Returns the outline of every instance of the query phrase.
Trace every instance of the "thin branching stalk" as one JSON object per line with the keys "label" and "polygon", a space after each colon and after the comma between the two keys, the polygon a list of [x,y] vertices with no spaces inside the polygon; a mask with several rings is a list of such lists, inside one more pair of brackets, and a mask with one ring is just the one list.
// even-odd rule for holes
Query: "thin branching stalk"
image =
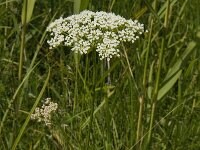
{"label": "thin branching stalk", "polygon": [[156,82],[154,90],[154,92],[152,100],[152,107],[150,120],[150,124],[147,143],[149,145],[151,141],[152,132],[154,120],[155,112],[156,108],[156,104],[158,93],[160,81],[161,67],[162,69],[163,54],[164,50],[165,38],[162,38],[162,42],[161,49],[159,53],[158,68],[158,70],[156,76]]}
{"label": "thin branching stalk", "polygon": [[122,44],[123,50],[126,60],[128,67],[129,72],[131,77],[134,84],[135,89],[138,95],[140,94],[139,91],[139,90],[134,77],[133,74],[130,64],[126,50],[125,46]]}

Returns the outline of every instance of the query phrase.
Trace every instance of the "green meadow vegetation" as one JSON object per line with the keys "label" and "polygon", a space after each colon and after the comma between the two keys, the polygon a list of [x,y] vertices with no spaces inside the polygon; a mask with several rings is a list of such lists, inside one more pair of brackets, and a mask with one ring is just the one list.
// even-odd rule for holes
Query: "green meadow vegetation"
{"label": "green meadow vegetation", "polygon": [[[200,21],[200,0],[194,0],[0,0],[0,7],[0,133],[0,150],[105,150],[200,150]],[[74,14],[78,14],[83,10],[112,12],[127,19],[138,20],[149,31],[144,33],[133,44],[127,43],[120,44],[120,57],[114,57],[108,62],[100,60],[95,51],[82,55],[74,53],[70,47],[62,46],[50,49],[48,44],[49,34],[46,30],[49,24],[62,16],[64,18]],[[49,97],[53,103],[57,103],[58,108],[51,113],[50,124],[46,125],[44,121],[39,122],[31,117],[37,107],[41,107]]]}

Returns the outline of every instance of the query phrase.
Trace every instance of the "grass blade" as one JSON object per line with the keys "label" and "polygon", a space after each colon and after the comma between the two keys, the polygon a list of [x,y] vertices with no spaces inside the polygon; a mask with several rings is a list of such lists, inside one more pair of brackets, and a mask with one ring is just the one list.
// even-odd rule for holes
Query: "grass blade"
{"label": "grass blade", "polygon": [[50,75],[50,69],[49,69],[47,78],[46,79],[41,91],[40,92],[30,112],[21,128],[19,133],[17,137],[14,142],[13,147],[12,145],[12,150],[15,150],[21,138],[23,133],[24,133],[25,129],[28,124],[30,120],[31,115],[34,111],[38,104],[40,100],[41,99],[44,92],[48,83]]}
{"label": "grass blade", "polygon": [[176,73],[175,74],[175,75],[170,78],[170,79],[158,92],[157,100],[160,100],[173,86],[179,78],[182,72],[182,70],[180,70]]}
{"label": "grass blade", "polygon": [[35,68],[39,63],[38,63],[28,72],[27,73],[27,74],[22,81],[16,90],[13,96],[11,101],[9,102],[8,107],[8,108],[4,114],[4,115],[1,121],[0,128],[0,135],[5,121],[7,117],[7,116],[12,104],[15,100],[20,90],[24,84],[29,78],[30,75]]}
{"label": "grass blade", "polygon": [[22,19],[22,23],[23,25],[30,22],[31,16],[32,18],[33,11],[35,4],[36,0],[24,0],[23,5],[21,19]]}
{"label": "grass blade", "polygon": [[76,14],[80,12],[81,2],[81,0],[74,0],[74,14]]}
{"label": "grass blade", "polygon": [[81,0],[80,12],[81,11],[87,9],[87,8],[89,4],[89,0]]}

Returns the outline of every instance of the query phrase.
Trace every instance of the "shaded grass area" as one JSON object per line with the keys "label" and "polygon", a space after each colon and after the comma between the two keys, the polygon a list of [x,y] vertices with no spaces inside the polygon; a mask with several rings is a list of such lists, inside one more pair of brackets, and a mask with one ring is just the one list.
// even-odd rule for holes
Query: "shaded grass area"
{"label": "shaded grass area", "polygon": [[[199,115],[200,107],[200,96],[199,75],[200,67],[199,63],[200,23],[199,0],[178,0],[155,1],[125,0],[121,1],[113,0],[101,0],[39,1],[32,3],[26,3],[29,1],[5,0],[0,2],[0,81],[0,149],[108,149],[124,150],[137,149],[188,149],[195,150],[200,148],[200,119]],[[94,52],[87,55],[76,55],[66,47],[61,47],[51,50],[46,42],[48,37],[45,31],[49,23],[61,16],[66,17],[87,8],[88,10],[113,12],[126,18],[136,19],[145,24],[145,28],[150,31],[132,45],[126,43],[121,48],[121,57],[111,59],[109,69],[104,61],[100,61]],[[50,97],[54,102],[58,103],[58,111],[52,115],[52,127],[47,127],[43,123],[30,120],[30,114],[34,107],[42,105],[46,97]],[[112,84],[107,84],[108,77]],[[30,7],[35,7],[32,12]]]}

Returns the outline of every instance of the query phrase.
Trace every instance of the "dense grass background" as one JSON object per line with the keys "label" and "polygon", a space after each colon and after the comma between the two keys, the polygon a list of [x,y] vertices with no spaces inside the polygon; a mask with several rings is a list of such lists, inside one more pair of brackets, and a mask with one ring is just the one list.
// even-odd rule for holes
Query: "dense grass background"
{"label": "dense grass background", "polygon": [[[200,44],[200,0],[133,0],[51,0],[47,1],[21,0],[0,0],[0,7],[0,123],[0,149],[4,150],[9,149],[29,150],[36,149],[52,149],[109,149],[123,150],[140,149],[158,149],[195,150],[200,149],[200,74]],[[76,55],[66,47],[60,47],[50,51],[46,41],[48,37],[45,31],[50,22],[61,16],[66,17],[85,9],[96,11],[114,12],[126,18],[137,19],[150,31],[133,45],[126,45],[121,50],[121,57],[112,59],[110,63],[110,69],[106,67],[104,62],[99,60],[95,54],[81,55]],[[52,126],[48,127],[41,123],[30,120],[30,115],[36,106],[41,106],[46,97],[51,97],[53,101],[58,103],[58,111],[52,116]],[[109,77],[112,84],[106,83]]]}

